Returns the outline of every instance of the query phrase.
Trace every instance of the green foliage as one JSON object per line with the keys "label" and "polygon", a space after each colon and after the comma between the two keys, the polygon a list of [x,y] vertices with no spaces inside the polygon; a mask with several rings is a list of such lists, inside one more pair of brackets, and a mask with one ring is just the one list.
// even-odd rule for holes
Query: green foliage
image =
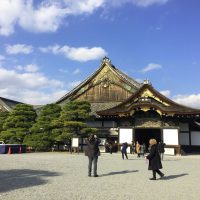
{"label": "green foliage", "polygon": [[86,128],[88,127],[84,128],[81,130],[81,134],[83,137],[87,137],[91,134],[97,134],[97,131],[99,131],[95,128]]}
{"label": "green foliage", "polygon": [[42,109],[37,119],[37,121],[33,126],[31,129],[31,133],[36,133],[51,132],[52,127],[53,128],[51,123],[53,122],[51,121],[58,119],[60,117],[61,107],[59,105],[55,104],[46,104]]}
{"label": "green foliage", "polygon": [[51,142],[49,139],[49,135],[46,133],[36,133],[27,135],[26,136],[24,139],[24,144],[26,144],[26,145],[31,147],[36,151],[42,151],[50,149],[52,143]]}
{"label": "green foliage", "polygon": [[57,128],[57,124],[56,122],[60,116],[61,108],[59,105],[55,104],[46,104],[42,109],[37,119],[37,121],[32,127],[30,130],[31,134],[26,137],[25,143],[30,146],[37,150],[44,150],[50,148],[58,134],[53,135],[52,130],[55,128]]}
{"label": "green foliage", "polygon": [[85,120],[90,119],[90,115],[89,115],[91,111],[90,104],[89,102],[84,101],[78,102],[80,101],[73,101],[75,102],[70,102],[66,104],[63,108],[63,111],[61,113],[61,120],[66,121],[87,121]]}
{"label": "green foliage", "polygon": [[0,134],[2,130],[3,132],[3,125],[5,121],[9,114],[8,112],[0,112]]}
{"label": "green foliage", "polygon": [[0,138],[4,140],[5,143],[22,143],[25,136],[27,134],[34,123],[36,118],[36,112],[31,105],[22,104],[18,104],[9,114],[5,121],[4,122],[3,127],[4,131],[1,132],[0,137]]}

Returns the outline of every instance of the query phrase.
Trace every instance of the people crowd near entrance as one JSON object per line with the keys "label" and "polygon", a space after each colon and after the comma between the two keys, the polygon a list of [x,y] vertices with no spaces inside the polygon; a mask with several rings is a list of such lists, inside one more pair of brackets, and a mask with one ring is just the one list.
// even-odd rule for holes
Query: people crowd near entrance
{"label": "people crowd near entrance", "polygon": [[[144,158],[149,161],[148,170],[152,170],[153,176],[150,180],[156,180],[156,173],[159,174],[160,178],[164,178],[164,173],[163,173],[159,170],[162,169],[161,156],[161,152],[163,152],[164,153],[162,147],[163,149],[165,145],[162,140],[158,145],[156,140],[154,139],[150,139],[149,142],[149,147],[150,153]],[[92,164],[93,166],[93,173],[94,177],[98,177],[97,170],[97,164],[98,158],[100,155],[99,145],[102,141],[95,135],[91,134],[86,141],[87,147],[85,151],[85,155],[88,156],[88,162],[89,160],[88,167],[88,176],[91,177],[92,171]],[[141,146],[137,140],[136,145],[135,146],[134,141],[132,141],[132,150],[133,154],[135,149],[136,150],[137,156],[140,157],[140,153],[144,157],[146,152],[146,147],[144,143]],[[122,159],[124,159],[124,156],[128,159],[127,153],[128,143],[124,142],[121,147]]]}

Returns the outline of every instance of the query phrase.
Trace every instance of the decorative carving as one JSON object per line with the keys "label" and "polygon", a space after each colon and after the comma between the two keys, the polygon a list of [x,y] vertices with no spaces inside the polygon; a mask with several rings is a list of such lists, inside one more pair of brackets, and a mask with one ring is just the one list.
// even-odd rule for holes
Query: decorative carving
{"label": "decorative carving", "polygon": [[161,127],[161,121],[159,119],[147,118],[138,118],[140,119],[136,119],[135,122],[135,127],[150,128],[157,128]]}
{"label": "decorative carving", "polygon": [[111,60],[107,57],[106,56],[102,59],[102,63],[106,63],[111,64]]}
{"label": "decorative carving", "polygon": [[148,89],[144,90],[144,91],[141,95],[141,97],[146,98],[150,97],[161,103],[166,106],[169,106],[169,104],[165,102],[164,102],[159,98],[152,93],[149,89]]}
{"label": "decorative carving", "polygon": [[178,126],[178,122],[176,121],[169,120],[165,120],[163,123],[163,126],[166,127],[174,127]]}

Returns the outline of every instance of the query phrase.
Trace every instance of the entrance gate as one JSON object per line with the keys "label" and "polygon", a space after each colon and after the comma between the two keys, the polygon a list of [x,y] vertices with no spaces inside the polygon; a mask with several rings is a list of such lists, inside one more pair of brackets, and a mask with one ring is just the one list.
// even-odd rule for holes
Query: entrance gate
{"label": "entrance gate", "polygon": [[157,142],[160,142],[161,140],[161,129],[135,129],[134,134],[134,139],[135,143],[137,141],[141,144],[145,144],[146,148],[150,147],[149,146],[149,140],[153,138],[156,139]]}

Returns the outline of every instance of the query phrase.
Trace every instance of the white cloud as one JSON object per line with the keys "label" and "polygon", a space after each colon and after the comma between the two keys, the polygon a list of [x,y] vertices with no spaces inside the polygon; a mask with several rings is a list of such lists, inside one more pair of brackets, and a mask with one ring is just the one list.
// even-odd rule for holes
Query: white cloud
{"label": "white cloud", "polygon": [[[6,97],[11,99],[16,100],[27,103],[34,104],[42,104],[54,102],[67,92],[63,90],[64,83],[58,80],[48,78],[42,74],[37,72],[25,73],[21,73],[17,72],[14,70],[9,70],[2,67],[0,69],[0,96]],[[21,68],[26,71],[26,66]],[[34,68],[29,67],[31,68],[27,68],[29,70]]]}
{"label": "white cloud", "polygon": [[33,47],[29,45],[21,44],[16,44],[14,45],[6,45],[6,50],[7,54],[29,54],[33,51]]}
{"label": "white cloud", "polygon": [[16,24],[19,18],[20,14],[23,9],[23,0],[2,0],[0,4],[0,35],[4,35],[7,36],[13,33],[14,31],[14,27]]}
{"label": "white cloud", "polygon": [[169,98],[170,98],[171,94],[170,90],[162,90],[164,91],[160,91],[160,93]]}
{"label": "white cloud", "polygon": [[80,69],[76,68],[78,69],[76,69],[71,73],[75,74],[73,75],[80,74]]}
{"label": "white cloud", "polygon": [[145,72],[152,71],[153,70],[162,68],[162,65],[154,63],[151,63],[149,64],[144,68],[140,71],[143,73],[147,73]]}
{"label": "white cloud", "polygon": [[131,0],[129,1],[136,5],[141,7],[145,7],[150,6],[154,4],[166,4],[164,3],[168,2],[168,0]]}
{"label": "white cloud", "polygon": [[31,65],[27,65],[25,68],[25,71],[30,72],[37,72],[39,70],[38,66],[34,64],[29,64]]}
{"label": "white cloud", "polygon": [[101,47],[94,47],[90,48],[86,47],[78,47],[78,48],[67,46],[68,45],[62,46],[62,47],[58,45],[53,45],[55,46],[43,47],[39,48],[41,52],[45,53],[50,52],[54,54],[61,54],[68,58],[69,59],[78,61],[83,62],[91,60],[95,60],[100,59],[107,55],[107,52]]}
{"label": "white cloud", "polygon": [[4,35],[7,36],[13,33],[16,25],[20,26],[24,29],[29,31],[38,33],[41,32],[54,32],[63,24],[64,20],[67,16],[72,15],[91,14],[96,9],[104,5],[104,0],[62,0],[58,1],[46,0],[41,1],[38,3],[33,2],[33,0],[3,0],[0,5],[0,35]]}
{"label": "white cloud", "polygon": [[68,84],[69,89],[72,89],[79,85],[81,82],[82,81],[75,81]]}
{"label": "white cloud", "polygon": [[195,108],[200,108],[200,94],[192,94],[190,95],[177,95],[173,97],[173,100],[178,103],[181,104]]}
{"label": "white cloud", "polygon": [[186,105],[184,106],[200,109],[200,94],[196,94],[182,95],[182,94],[171,96],[171,94],[170,90],[163,90],[165,91],[160,91],[160,93],[169,98],[175,102],[179,103],[181,105]]}
{"label": "white cloud", "polygon": [[39,1],[27,0],[1,0],[0,9],[0,35],[4,35],[7,36],[13,33],[16,25],[17,25],[26,30],[37,33],[44,32],[53,32],[57,31],[60,26],[64,23],[66,23],[65,20],[68,16],[76,16],[86,14],[92,14],[96,10],[100,8],[105,8],[109,6],[120,6],[124,4],[129,3],[141,7],[146,7],[155,4],[164,4],[169,0],[106,0],[62,0],[58,1],[46,0]]}
{"label": "white cloud", "polygon": [[23,66],[19,65],[15,66],[15,69],[20,71],[24,70],[22,71],[29,72],[36,72],[40,69],[39,68],[37,65],[33,64],[28,64],[30,65]]}

